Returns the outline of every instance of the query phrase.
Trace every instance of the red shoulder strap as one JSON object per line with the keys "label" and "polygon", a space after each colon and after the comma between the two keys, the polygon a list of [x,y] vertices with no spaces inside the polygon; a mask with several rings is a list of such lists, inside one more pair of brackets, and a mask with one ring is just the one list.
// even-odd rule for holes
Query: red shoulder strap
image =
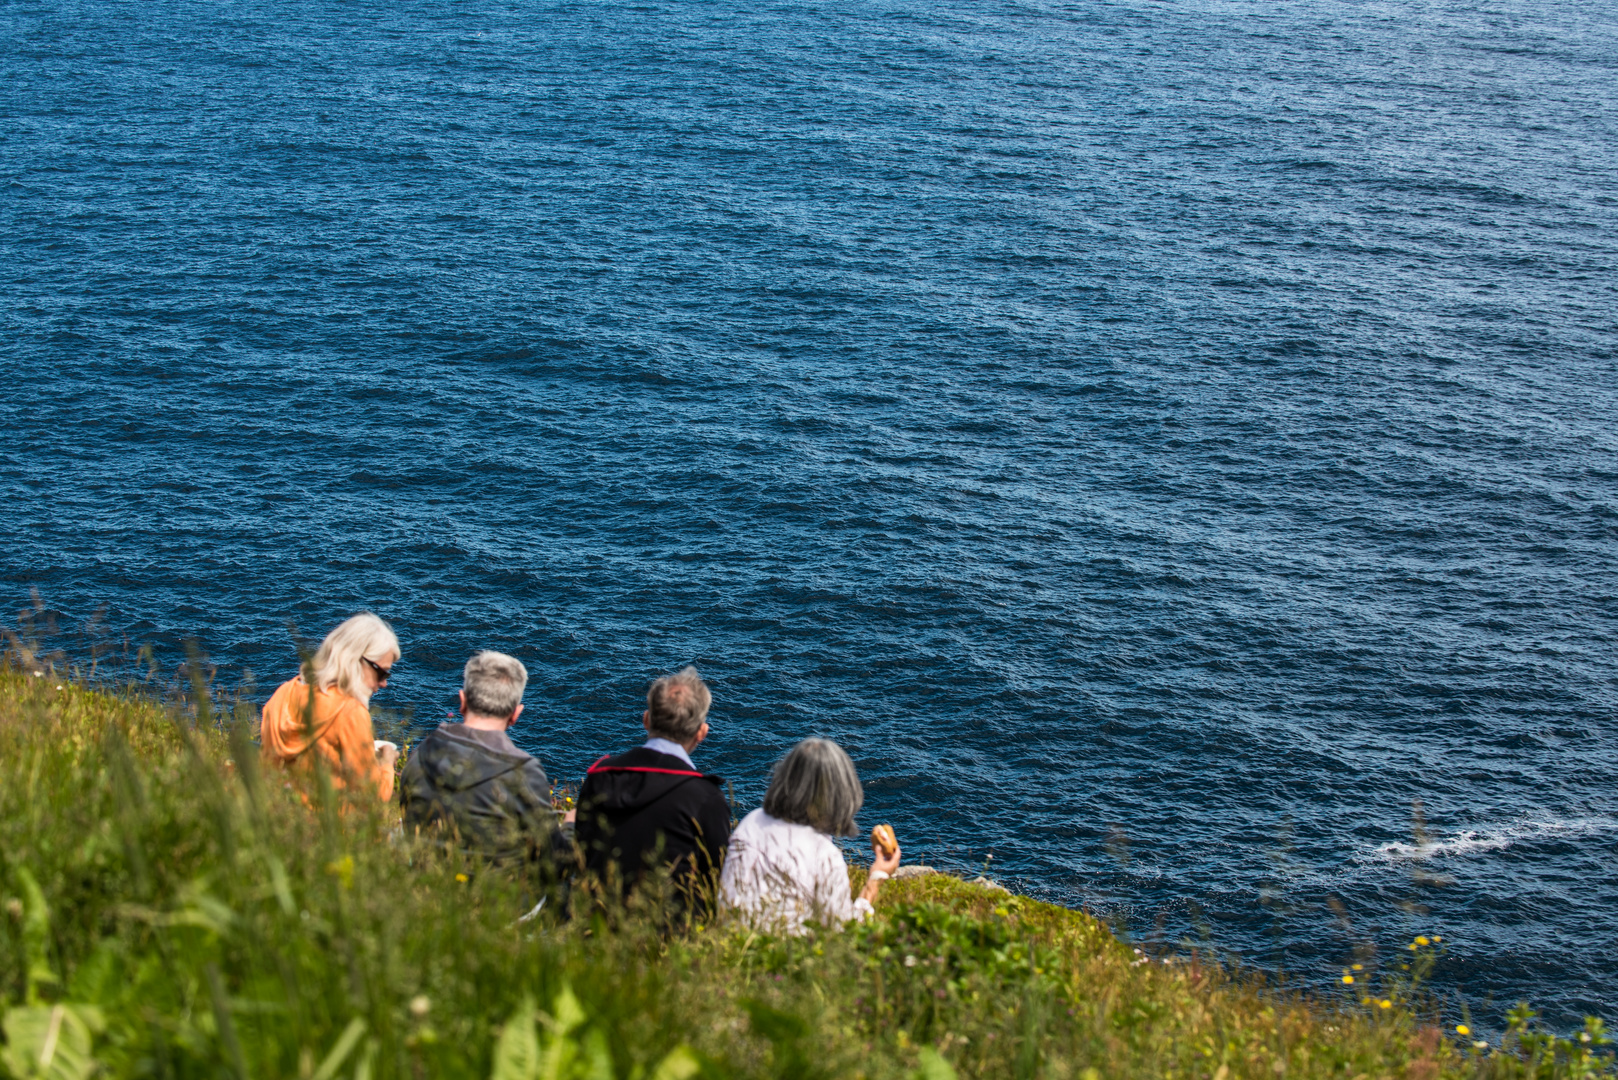
{"label": "red shoulder strap", "polygon": [[606,754],[587,770],[586,776],[609,772],[646,773],[701,778],[704,774],[695,771],[648,767],[624,766],[601,766],[601,761],[606,760]]}

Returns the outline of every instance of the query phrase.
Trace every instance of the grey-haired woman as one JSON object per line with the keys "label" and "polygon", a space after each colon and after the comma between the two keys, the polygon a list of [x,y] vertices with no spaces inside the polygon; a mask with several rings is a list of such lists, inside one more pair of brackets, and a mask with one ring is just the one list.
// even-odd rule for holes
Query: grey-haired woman
{"label": "grey-haired woman", "polygon": [[869,915],[881,884],[899,865],[901,854],[896,848],[888,855],[874,849],[872,873],[858,898],[851,898],[847,864],[832,836],[855,834],[854,819],[863,802],[863,790],[851,759],[835,742],[814,738],[801,741],[776,765],[763,807],[748,814],[732,833],[721,876],[721,903],[759,929],[801,934],[810,920],[832,926]]}

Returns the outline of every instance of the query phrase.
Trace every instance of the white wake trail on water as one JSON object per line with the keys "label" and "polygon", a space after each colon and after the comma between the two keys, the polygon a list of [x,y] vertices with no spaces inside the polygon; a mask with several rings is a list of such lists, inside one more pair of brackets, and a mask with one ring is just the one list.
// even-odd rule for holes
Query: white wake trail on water
{"label": "white wake trail on water", "polygon": [[1618,830],[1618,820],[1607,816],[1570,819],[1526,819],[1506,825],[1456,831],[1444,837],[1416,843],[1392,842],[1375,847],[1372,855],[1385,861],[1405,861],[1466,856],[1508,849],[1520,843],[1546,839],[1571,839],[1608,833]]}

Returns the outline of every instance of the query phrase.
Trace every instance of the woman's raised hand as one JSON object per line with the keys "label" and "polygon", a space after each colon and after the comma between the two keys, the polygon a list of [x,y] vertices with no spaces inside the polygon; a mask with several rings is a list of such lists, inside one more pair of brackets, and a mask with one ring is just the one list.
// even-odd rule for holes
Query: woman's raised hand
{"label": "woman's raised hand", "polygon": [[873,872],[879,871],[890,876],[899,866],[901,853],[894,831],[890,825],[882,824],[873,828],[871,836],[873,849]]}
{"label": "woman's raised hand", "polygon": [[881,882],[890,877],[900,866],[901,852],[891,826],[884,824],[875,827],[872,831],[873,865],[859,897],[869,903],[874,903],[880,889]]}
{"label": "woman's raised hand", "polygon": [[873,848],[873,859],[872,870],[881,872],[891,876],[899,867],[902,853],[897,845],[891,849],[891,854]]}

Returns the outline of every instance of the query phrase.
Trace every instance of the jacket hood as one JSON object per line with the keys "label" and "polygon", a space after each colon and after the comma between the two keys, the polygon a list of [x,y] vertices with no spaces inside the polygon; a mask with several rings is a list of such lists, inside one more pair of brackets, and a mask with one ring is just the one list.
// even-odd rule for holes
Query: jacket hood
{"label": "jacket hood", "polygon": [[342,710],[354,700],[340,691],[329,689],[317,689],[312,694],[300,675],[283,685],[266,705],[262,718],[260,736],[262,745],[280,760],[291,760],[301,757],[333,724]]}
{"label": "jacket hood", "polygon": [[495,749],[471,737],[440,727],[432,732],[412,751],[411,759],[419,765],[430,784],[441,791],[460,792],[483,784],[519,769],[532,760],[532,756],[518,749],[515,754]]}
{"label": "jacket hood", "polygon": [[692,770],[682,759],[641,747],[616,756],[603,756],[587,771],[587,781],[590,785],[592,806],[606,811],[631,813],[659,799],[678,786],[695,781],[710,783],[719,788],[724,783],[721,777]]}

